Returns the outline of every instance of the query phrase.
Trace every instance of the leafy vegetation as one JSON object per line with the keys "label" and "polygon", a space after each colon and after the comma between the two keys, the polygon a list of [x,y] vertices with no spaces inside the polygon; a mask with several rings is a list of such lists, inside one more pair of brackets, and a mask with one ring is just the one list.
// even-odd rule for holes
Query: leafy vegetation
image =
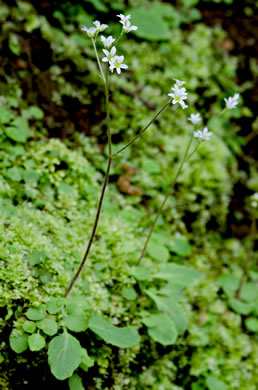
{"label": "leafy vegetation", "polygon": [[[0,210],[1,237],[0,298],[1,317],[0,372],[0,387],[8,390],[38,386],[39,374],[42,385],[71,390],[96,389],[234,390],[239,389],[253,390],[257,389],[258,273],[255,246],[257,234],[249,229],[251,214],[255,221],[258,213],[250,204],[248,196],[258,190],[257,165],[247,159],[248,168],[243,168],[243,152],[248,140],[240,127],[242,118],[252,119],[254,138],[257,127],[253,114],[244,101],[233,111],[217,116],[224,106],[224,97],[252,90],[252,83],[236,84],[238,59],[225,51],[223,45],[227,35],[220,27],[209,27],[202,23],[197,1],[180,1],[176,6],[160,1],[149,3],[137,0],[122,1],[46,2],[42,4],[17,0],[0,4],[2,50],[0,125]],[[189,93],[189,113],[198,110],[214,135],[209,143],[202,143],[193,157],[186,164],[159,220],[141,265],[136,265],[148,229],[176,172],[192,127],[183,111],[170,106],[137,142],[114,159],[96,238],[85,267],[72,292],[64,299],[64,294],[83,256],[93,223],[107,158],[104,92],[90,41],[80,29],[83,24],[89,26],[95,18],[109,24],[111,33],[120,34],[114,22],[119,12],[132,13],[132,22],[140,26],[136,32],[119,42],[119,51],[125,55],[130,71],[119,77],[111,75],[110,92],[114,151],[119,150],[139,132],[166,100],[173,78],[186,79]],[[246,198],[242,208],[233,213],[231,206],[235,188],[241,183]],[[248,221],[246,237],[235,236],[231,225],[231,213],[239,225]],[[252,73],[257,74],[257,67],[252,63]]]}

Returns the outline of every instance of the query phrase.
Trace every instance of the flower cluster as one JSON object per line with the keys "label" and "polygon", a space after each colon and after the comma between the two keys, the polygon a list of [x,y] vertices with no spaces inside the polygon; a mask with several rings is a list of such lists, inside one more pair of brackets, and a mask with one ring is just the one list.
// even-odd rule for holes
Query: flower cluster
{"label": "flower cluster", "polygon": [[184,100],[187,99],[188,95],[185,88],[183,87],[181,88],[182,85],[186,83],[185,82],[177,79],[173,79],[175,80],[175,84],[174,87],[171,88],[173,92],[167,95],[170,96],[173,98],[172,103],[175,104],[179,103],[183,109],[187,108],[188,107],[185,103]]}
{"label": "flower cluster", "polygon": [[208,131],[208,127],[204,127],[204,129],[202,130],[198,130],[194,132],[194,137],[204,141],[208,141],[210,138],[212,134],[213,133]]}
{"label": "flower cluster", "polygon": [[139,28],[136,26],[131,24],[129,20],[131,17],[131,15],[128,15],[126,16],[122,14],[118,14],[120,15],[116,15],[120,18],[120,23],[122,24],[123,28],[122,32],[129,33],[131,31],[137,30]]}
{"label": "flower cluster", "polygon": [[85,26],[81,28],[81,30],[87,32],[87,33],[90,38],[94,38],[99,32],[102,32],[109,26],[105,24],[102,24],[97,20],[92,23],[96,26],[95,27],[91,27],[89,28],[85,27]]}
{"label": "flower cluster", "polygon": [[225,98],[224,99],[226,104],[226,108],[231,109],[235,108],[237,106],[239,98],[240,95],[237,93],[235,93],[233,97]]}
{"label": "flower cluster", "polygon": [[123,64],[124,56],[119,56],[115,55],[116,53],[116,48],[113,46],[110,51],[103,49],[103,51],[105,55],[102,59],[103,62],[108,62],[109,64],[109,68],[112,73],[113,73],[114,68],[116,70],[119,75],[121,73],[121,69],[126,69],[129,67],[125,64]]}

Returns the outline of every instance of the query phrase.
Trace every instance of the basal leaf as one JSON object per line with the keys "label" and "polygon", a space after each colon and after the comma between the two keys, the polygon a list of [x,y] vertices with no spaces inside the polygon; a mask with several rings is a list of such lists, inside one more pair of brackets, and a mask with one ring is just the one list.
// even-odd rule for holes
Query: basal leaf
{"label": "basal leaf", "polygon": [[148,317],[143,319],[142,322],[148,327],[148,331],[149,335],[153,338],[153,340],[158,342],[165,346],[169,345],[173,345],[176,341],[177,337],[177,331],[174,323],[168,315],[164,314],[153,314]]}
{"label": "basal leaf", "polygon": [[64,326],[68,328],[70,330],[76,332],[81,332],[85,331],[88,327],[88,316],[86,313],[82,312],[76,312],[72,314],[65,317],[64,318]]}
{"label": "basal leaf", "polygon": [[176,284],[180,284],[184,287],[186,287],[194,283],[194,282],[198,282],[201,278],[201,277],[200,273],[196,270],[190,267],[182,266],[184,265],[172,264],[168,264],[162,268],[159,272],[153,275],[154,278],[168,280],[175,280]]}
{"label": "basal leaf", "polygon": [[27,312],[25,314],[27,318],[33,321],[37,321],[42,320],[45,316],[45,314],[39,310],[35,308],[29,308]]}
{"label": "basal leaf", "polygon": [[169,256],[169,252],[167,248],[164,245],[151,241],[148,246],[147,249],[147,254],[155,260],[163,262],[165,262],[168,260]]}
{"label": "basal leaf", "polygon": [[39,334],[35,333],[37,334],[33,334],[28,337],[28,341],[29,349],[32,351],[38,351],[45,347],[45,341],[44,337]]}
{"label": "basal leaf", "polygon": [[108,343],[116,346],[122,348],[128,348],[133,346],[139,344],[140,340],[139,334],[138,334],[137,330],[131,327],[127,327],[121,328],[115,326],[110,323],[102,317],[96,315],[89,320],[89,328],[100,337]]}
{"label": "basal leaf", "polygon": [[28,347],[28,336],[24,333],[16,335],[14,331],[10,335],[9,339],[11,348],[14,351],[18,354],[24,352]]}
{"label": "basal leaf", "polygon": [[59,380],[63,380],[71,377],[76,368],[80,365],[81,361],[81,347],[79,341],[74,337],[65,331],[62,335],[57,336],[53,338],[49,344],[48,353],[48,360],[52,374]]}

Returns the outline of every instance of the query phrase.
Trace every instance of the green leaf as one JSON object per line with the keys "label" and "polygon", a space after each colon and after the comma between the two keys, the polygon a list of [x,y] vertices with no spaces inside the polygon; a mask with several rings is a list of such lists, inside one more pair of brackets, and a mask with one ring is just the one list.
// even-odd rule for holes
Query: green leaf
{"label": "green leaf", "polygon": [[57,379],[62,380],[69,378],[80,364],[81,360],[81,347],[79,341],[74,337],[65,331],[62,335],[57,336],[53,338],[49,344],[48,353],[48,360],[50,367],[52,373]]}
{"label": "green leaf", "polygon": [[26,183],[26,184],[35,185],[33,186],[37,185],[38,180],[40,176],[36,171],[32,170],[25,170],[23,174],[24,179]]}
{"label": "green leaf", "polygon": [[94,364],[94,360],[91,358],[90,358],[86,349],[82,348],[81,351],[81,361],[80,368],[82,368],[86,373],[88,370],[88,368],[92,367]]}
{"label": "green leaf", "polygon": [[168,250],[164,245],[156,243],[152,241],[151,241],[148,246],[147,249],[147,254],[155,260],[161,261],[162,262],[166,262],[169,258],[169,252]]}
{"label": "green leaf", "polygon": [[31,266],[34,266],[39,264],[45,260],[47,256],[44,251],[34,251],[28,255],[27,258],[28,261]]}
{"label": "green leaf", "polygon": [[238,288],[239,284],[239,279],[230,274],[223,274],[218,280],[219,285],[221,286],[224,291],[229,297],[234,296]]}
{"label": "green leaf", "polygon": [[0,352],[0,364],[4,361],[4,357]]}
{"label": "green leaf", "polygon": [[245,320],[245,324],[247,329],[250,331],[254,332],[258,332],[258,319],[256,318],[249,318]]}
{"label": "green leaf", "polygon": [[37,327],[43,331],[46,334],[50,336],[52,336],[56,334],[58,330],[58,328],[57,324],[55,320],[51,319],[44,318],[43,320],[37,322]]}
{"label": "green leaf", "polygon": [[25,314],[27,318],[33,321],[37,321],[42,320],[45,316],[45,314],[39,310],[35,308],[29,308],[27,312]]}
{"label": "green leaf", "polygon": [[140,265],[141,266],[136,267],[133,273],[136,279],[136,280],[141,281],[150,280],[151,276],[151,275],[150,271],[146,268]]}
{"label": "green leaf", "polygon": [[23,324],[22,326],[24,331],[28,333],[34,333],[35,329],[36,331],[36,326],[34,322],[26,320]]}
{"label": "green leaf", "polygon": [[2,124],[6,124],[10,123],[13,118],[14,120],[14,115],[9,110],[3,106],[0,106],[0,123]]}
{"label": "green leaf", "polygon": [[63,305],[64,307],[64,298],[59,297],[57,298],[51,298],[46,304],[48,313],[52,314],[56,314],[62,311]]}
{"label": "green leaf", "polygon": [[242,288],[240,294],[240,298],[248,302],[251,301],[256,301],[254,300],[258,299],[258,289],[255,283],[249,282],[250,283],[245,283]]}
{"label": "green leaf", "polygon": [[175,253],[180,256],[188,256],[191,254],[192,250],[190,245],[186,239],[184,238],[174,237],[171,243],[170,244],[170,249]]}
{"label": "green leaf", "polygon": [[69,385],[69,390],[84,390],[84,386],[83,386],[81,378],[76,374],[73,374],[69,379],[68,383]]}
{"label": "green leaf", "polygon": [[76,312],[80,312],[89,310],[91,308],[85,296],[81,295],[76,295],[74,296],[68,296],[70,297],[66,298],[65,304],[66,302],[66,310],[68,314],[72,314]]}
{"label": "green leaf", "polygon": [[76,312],[72,314],[65,317],[64,318],[64,326],[68,328],[70,330],[76,332],[81,332],[85,331],[88,327],[88,316],[86,313],[80,312]]}
{"label": "green leaf", "polygon": [[153,275],[154,278],[168,280],[174,280],[177,284],[181,284],[182,287],[186,287],[194,283],[200,281],[201,277],[200,273],[196,270],[190,267],[183,266],[183,265],[174,264],[170,263],[172,264],[168,264],[162,268],[159,272]]}
{"label": "green leaf", "polygon": [[30,131],[28,126],[27,121],[21,118],[17,118],[13,121],[12,126],[8,127],[5,128],[5,132],[8,137],[17,142],[19,142],[24,143],[30,135]]}
{"label": "green leaf", "polygon": [[226,390],[226,386],[223,382],[219,380],[215,377],[211,375],[208,375],[206,379],[206,384],[209,390]]}
{"label": "green leaf", "polygon": [[177,331],[174,323],[168,315],[164,314],[154,314],[147,317],[142,320],[142,321],[148,328],[148,333],[153,339],[153,340],[158,342],[165,346],[169,345],[173,345],[176,341],[177,337]]}
{"label": "green leaf", "polygon": [[151,40],[152,41],[162,40],[166,40],[170,38],[170,34],[169,30],[168,25],[162,18],[159,13],[157,14],[148,8],[143,8],[139,9],[134,9],[130,10],[132,24],[138,26],[138,29],[133,33],[139,37]]}
{"label": "green leaf", "polygon": [[247,315],[253,310],[255,303],[251,302],[245,303],[240,301],[240,300],[233,298],[229,300],[229,304],[232,309],[236,312],[243,315]]}
{"label": "green leaf", "polygon": [[28,337],[28,344],[31,351],[38,351],[45,347],[45,341],[44,337],[37,333],[38,334],[33,334]]}
{"label": "green leaf", "polygon": [[89,328],[101,338],[103,339],[108,343],[116,346],[122,348],[127,348],[131,347],[140,343],[140,338],[138,333],[136,329],[129,327],[119,328],[113,325],[100,316],[97,315],[89,319]]}
{"label": "green leaf", "polygon": [[29,108],[30,113],[30,117],[37,119],[42,119],[44,117],[44,113],[40,108],[36,106],[33,106]]}
{"label": "green leaf", "polygon": [[90,3],[94,6],[97,11],[102,12],[108,12],[108,8],[106,6],[103,1],[99,0],[84,0]]}
{"label": "green leaf", "polygon": [[18,354],[24,352],[28,347],[28,336],[24,333],[17,335],[16,334],[14,331],[12,331],[9,338],[10,345],[11,349],[17,353]]}
{"label": "green leaf", "polygon": [[152,292],[153,291],[145,290],[146,294],[150,296],[154,301],[156,303],[157,307],[160,311],[164,312],[170,316],[170,317],[174,322],[176,329],[179,334],[183,334],[187,328],[188,323],[186,315],[181,305],[175,301],[174,297],[162,297]]}
{"label": "green leaf", "polygon": [[134,289],[129,287],[123,287],[122,292],[122,296],[129,301],[135,300],[137,296],[137,295]]}
{"label": "green leaf", "polygon": [[24,172],[23,168],[17,167],[12,167],[8,169],[7,170],[5,176],[6,174],[6,178],[7,177],[13,181],[18,182],[20,182],[23,178],[23,172]]}

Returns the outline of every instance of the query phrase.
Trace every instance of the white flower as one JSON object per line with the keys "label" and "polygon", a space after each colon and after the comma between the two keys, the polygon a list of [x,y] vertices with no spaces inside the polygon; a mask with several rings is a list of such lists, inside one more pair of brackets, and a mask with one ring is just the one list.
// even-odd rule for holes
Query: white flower
{"label": "white flower", "polygon": [[104,24],[102,24],[97,20],[92,23],[96,26],[97,33],[98,32],[103,32],[107,27],[108,29],[108,25]]}
{"label": "white flower", "polygon": [[124,24],[124,23],[128,22],[131,17],[131,16],[130,14],[126,16],[122,14],[120,14],[116,16],[120,18],[120,23]]}
{"label": "white flower", "polygon": [[225,98],[224,99],[226,103],[226,108],[231,109],[235,108],[237,106],[239,97],[240,95],[237,93],[235,93],[233,97]]}
{"label": "white flower", "polygon": [[137,26],[131,25],[130,21],[129,20],[131,17],[131,15],[128,15],[126,16],[122,14],[118,14],[120,15],[116,15],[120,18],[120,22],[123,26],[123,31],[127,33],[131,31],[137,30],[138,28]]}
{"label": "white flower", "polygon": [[208,127],[203,127],[205,128],[201,131],[202,130],[196,130],[198,131],[194,132],[194,137],[198,138],[204,141],[208,141],[210,138],[212,134],[213,133],[208,131]]}
{"label": "white flower", "polygon": [[116,52],[116,48],[113,46],[110,51],[106,50],[107,49],[102,49],[103,53],[104,51],[105,57],[103,57],[102,61],[105,62],[110,62],[113,57],[115,56]]}
{"label": "white flower", "polygon": [[97,31],[97,29],[93,27],[88,28],[86,27],[82,27],[81,30],[87,32],[88,36],[88,37],[93,38],[95,35]]}
{"label": "white flower", "polygon": [[257,192],[255,193],[254,193],[252,197],[253,197],[254,200],[258,201],[258,192]]}
{"label": "white flower", "polygon": [[113,42],[115,42],[115,40],[112,36],[108,36],[106,39],[104,36],[102,36],[100,37],[102,42],[104,46],[105,47],[110,48],[108,47],[112,46]]}
{"label": "white flower", "polygon": [[184,102],[183,100],[187,99],[187,93],[185,88],[179,88],[179,87],[176,83],[173,88],[170,89],[174,92],[167,95],[173,97],[173,99],[172,103],[175,104],[179,103],[183,109],[184,109],[188,107]]}
{"label": "white flower", "polygon": [[130,21],[128,21],[124,23],[123,26],[123,30],[124,32],[129,33],[131,31],[137,30],[138,28],[137,26],[133,25],[131,25]]}
{"label": "white flower", "polygon": [[176,84],[179,86],[181,86],[185,84],[187,82],[183,81],[173,78],[174,81],[176,81]]}
{"label": "white flower", "polygon": [[201,123],[201,117],[199,113],[195,114],[191,114],[189,118],[187,119],[193,123],[191,124],[195,124],[194,125],[199,123],[200,121]]}
{"label": "white flower", "polygon": [[124,59],[124,56],[116,56],[112,58],[111,59],[109,63],[110,66],[109,67],[110,70],[113,74],[113,70],[116,69],[117,73],[119,74],[121,73],[121,69],[127,69],[128,67],[127,65],[122,63]]}

